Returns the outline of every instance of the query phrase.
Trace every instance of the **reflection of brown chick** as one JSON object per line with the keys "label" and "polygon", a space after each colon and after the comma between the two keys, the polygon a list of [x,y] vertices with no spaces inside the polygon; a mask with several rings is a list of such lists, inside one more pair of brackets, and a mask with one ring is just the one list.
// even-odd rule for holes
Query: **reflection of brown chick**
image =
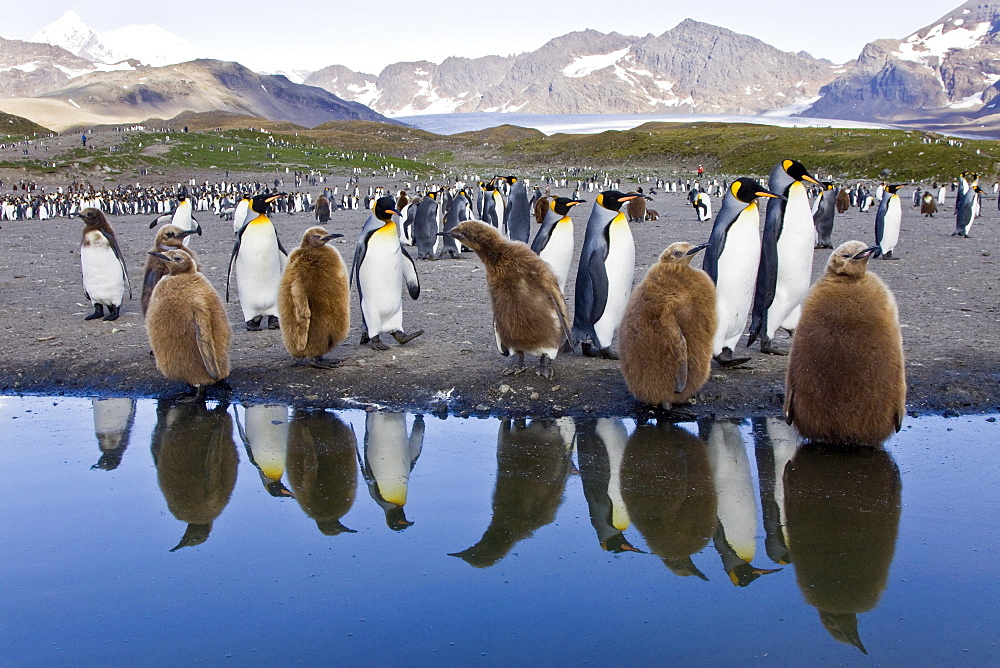
{"label": "reflection of brown chick", "polygon": [[895,299],[884,283],[876,275],[866,272],[868,260],[878,247],[868,247],[860,241],[849,241],[834,250],[829,259],[825,274],[814,284],[805,301],[790,353],[786,376],[785,417],[804,438],[818,441],[861,444],[876,446],[900,429],[905,411],[906,385],[902,340]]}
{"label": "reflection of brown chick", "polygon": [[486,279],[491,300],[498,348],[506,356],[514,352],[518,357],[504,375],[518,373],[524,370],[524,354],[540,356],[537,374],[550,379],[553,374],[551,364],[564,340],[569,338],[567,309],[556,278],[548,264],[542,260],[524,243],[508,241],[494,228],[478,221],[464,221],[444,235],[453,237],[476,253],[486,268]]}
{"label": "reflection of brown chick", "polygon": [[214,521],[227,505],[236,482],[238,458],[232,432],[233,426],[225,404],[209,411],[203,404],[181,405],[162,402],[157,406],[157,422],[153,432],[151,446],[159,484],[170,511],[176,518],[188,524],[184,537],[171,551],[203,543],[208,537]]}
{"label": "reflection of brown chick", "polygon": [[650,548],[672,572],[680,576],[694,575],[702,579],[707,579],[693,563],[690,556],[704,549],[716,529],[716,497],[705,442],[683,429],[669,423],[654,425],[639,425],[629,439],[622,466],[622,495],[633,523],[642,534]]}
{"label": "reflection of brown chick", "polygon": [[329,241],[342,235],[328,233],[323,227],[312,227],[304,233],[300,247],[291,253],[279,286],[277,306],[284,346],[297,361],[310,357],[312,367],[327,369],[337,367],[337,362],[323,359],[323,355],[346,339],[350,324],[349,287],[346,267],[338,251],[328,245]]}
{"label": "reflection of brown chick", "polygon": [[866,653],[857,630],[857,613],[869,611],[876,606],[885,588],[894,552],[901,511],[901,482],[898,467],[884,450],[864,448],[846,450],[819,443],[803,445],[785,468],[785,499],[788,541],[798,584],[806,601],[818,609],[822,623],[836,640],[854,645]]}
{"label": "reflection of brown chick", "polygon": [[508,554],[515,544],[531,536],[534,531],[552,522],[561,502],[570,466],[569,454],[555,420],[536,419],[526,426],[523,419],[514,420],[506,419],[500,423],[497,448],[497,479],[493,497],[493,514],[489,525],[479,542],[468,549],[450,555],[460,557],[474,567],[481,568],[492,566]]}
{"label": "reflection of brown chick", "polygon": [[706,272],[689,267],[693,255],[708,245],[697,246],[679,242],[669,245],[632,294],[624,314],[619,332],[621,369],[627,385],[634,396],[641,401],[666,407],[690,400],[705,383],[709,376],[716,321],[715,286]]}
{"label": "reflection of brown chick", "polygon": [[352,507],[356,497],[357,479],[356,439],[352,429],[331,412],[320,410],[302,410],[296,409],[289,426],[287,473],[295,498],[305,513],[315,520],[320,531],[329,536],[355,531],[342,525],[340,520]]}
{"label": "reflection of brown chick", "polygon": [[[182,230],[178,226],[167,224],[160,227],[157,231],[151,252],[163,253],[170,250],[181,250],[191,255],[194,260],[196,271],[198,267],[197,256],[189,247],[183,245],[184,239],[198,231],[194,229]],[[143,286],[140,300],[141,312],[145,317],[153,290],[160,279],[169,274],[168,263],[157,256],[147,254],[147,258],[143,271]]]}
{"label": "reflection of brown chick", "polygon": [[231,331],[221,298],[206,278],[195,270],[195,260],[185,251],[173,250],[156,256],[166,261],[170,274],[159,281],[153,291],[146,319],[147,332],[158,370],[168,379],[185,381],[195,389],[192,393],[181,397],[180,401],[196,401],[204,398],[205,387],[225,379],[229,374],[229,350]]}

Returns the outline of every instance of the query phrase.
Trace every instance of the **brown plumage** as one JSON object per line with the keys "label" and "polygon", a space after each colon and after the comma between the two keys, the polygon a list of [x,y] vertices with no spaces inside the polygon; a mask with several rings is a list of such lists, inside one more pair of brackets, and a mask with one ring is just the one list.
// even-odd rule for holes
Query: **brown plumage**
{"label": "brown plumage", "polygon": [[825,274],[814,284],[805,301],[790,352],[786,376],[785,416],[788,423],[793,424],[803,437],[816,441],[860,444],[876,446],[900,429],[905,409],[906,387],[902,340],[895,298],[879,277],[866,271],[869,258],[877,247],[868,247],[860,241],[849,241],[834,250],[829,259]]}
{"label": "brown plumage", "polygon": [[646,221],[658,221],[659,217],[659,214],[657,210],[647,208],[646,215]]}
{"label": "brown plumage", "polygon": [[[194,261],[196,270],[200,270],[195,252],[183,244],[184,238],[196,233],[196,230],[184,230],[172,224],[165,224],[158,229],[150,252],[163,253],[170,250],[178,250],[188,253]],[[145,317],[153,290],[160,279],[169,274],[167,262],[156,256],[147,254],[147,258],[143,271],[143,286],[140,301],[141,312]]]}
{"label": "brown plumage", "polygon": [[838,213],[842,214],[850,209],[850,194],[847,188],[841,188],[837,194],[836,205]]}
{"label": "brown plumage", "polygon": [[644,196],[639,196],[629,201],[626,205],[626,214],[629,222],[644,222],[646,219],[646,200]]}
{"label": "brown plumage", "polygon": [[713,282],[705,272],[689,266],[694,254],[705,247],[678,241],[667,248],[632,294],[624,314],[619,332],[621,369],[630,391],[640,401],[669,408],[671,404],[686,402],[698,392],[709,377],[713,338],[716,327],[715,290]]}
{"label": "brown plumage", "polygon": [[395,207],[396,211],[401,211],[410,201],[405,190],[400,190],[398,194]]}
{"label": "brown plumage", "polygon": [[543,221],[549,209],[549,202],[550,198],[547,196],[541,196],[534,202],[533,213],[536,223],[541,224]]}
{"label": "brown plumage", "polygon": [[937,211],[937,204],[934,196],[929,192],[925,191],[922,195],[920,213],[931,218]]}
{"label": "brown plumage", "polygon": [[206,278],[195,270],[194,260],[187,252],[172,250],[159,255],[168,262],[169,275],[162,278],[153,290],[146,316],[147,333],[158,369],[167,379],[183,381],[194,387],[195,393],[181,397],[185,402],[203,399],[205,387],[227,378],[230,370],[229,353],[231,330],[221,298]]}
{"label": "brown plumage", "polygon": [[524,370],[524,354],[538,355],[540,359],[537,374],[549,379],[553,375],[551,364],[564,340],[569,339],[569,325],[566,305],[555,275],[548,264],[542,260],[524,243],[506,240],[495,228],[482,222],[469,220],[461,223],[448,233],[476,253],[485,266],[487,285],[492,307],[497,345],[503,355],[516,354],[515,363],[504,374],[518,373]]}
{"label": "brown plumage", "polygon": [[316,220],[323,225],[331,219],[331,209],[329,199],[326,197],[321,195],[316,200],[314,204],[314,211]]}
{"label": "brown plumage", "polygon": [[350,325],[349,286],[346,267],[338,251],[326,242],[343,235],[330,233],[322,227],[312,227],[304,233],[300,247],[291,253],[279,286],[277,307],[281,326],[282,339],[287,350],[297,360],[311,357],[311,365],[318,368],[334,368],[338,362],[326,360],[322,357],[346,338]]}

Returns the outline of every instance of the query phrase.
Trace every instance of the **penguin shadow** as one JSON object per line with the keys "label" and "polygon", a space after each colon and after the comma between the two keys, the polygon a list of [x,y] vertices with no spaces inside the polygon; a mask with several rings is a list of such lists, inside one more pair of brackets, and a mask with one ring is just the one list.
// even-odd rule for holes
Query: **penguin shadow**
{"label": "penguin shadow", "polygon": [[671,572],[682,577],[694,576],[704,580],[709,580],[693,562],[692,555],[706,548],[716,529],[716,497],[706,444],[703,440],[668,421],[659,421],[655,424],[640,424],[628,439],[621,470],[622,494],[630,517],[649,548]]}
{"label": "penguin shadow", "polygon": [[287,463],[289,430],[288,419],[289,406],[281,404],[262,404],[258,405],[244,404],[244,420],[240,420],[238,411],[234,405],[233,411],[238,432],[249,459],[257,470],[264,489],[270,495],[277,498],[290,498],[294,495],[289,491],[282,481]]}
{"label": "penguin shadow", "polygon": [[899,469],[889,454],[880,448],[850,447],[820,443],[810,443],[802,446],[784,469],[784,479],[789,551],[795,566],[797,582],[805,601],[817,609],[822,624],[834,639],[852,645],[867,654],[858,629],[858,614],[875,609],[887,584],[887,579],[894,554],[901,511],[901,481]]}
{"label": "penguin shadow", "polygon": [[329,536],[356,532],[341,523],[341,518],[348,513],[355,501],[358,481],[356,455],[357,440],[352,428],[333,413],[322,409],[296,409],[292,413],[288,431],[288,452],[287,471],[292,493],[305,514],[315,521],[320,533]]}
{"label": "penguin shadow", "polygon": [[491,520],[480,540],[470,548],[448,555],[460,558],[473,567],[486,568],[494,565],[506,556],[517,543],[530,537],[540,528],[553,522],[558,508],[562,501],[566,483],[572,464],[570,453],[558,423],[553,419],[508,419],[501,420],[497,438],[497,477],[493,495]]}
{"label": "penguin shadow", "polygon": [[95,435],[101,454],[97,463],[91,466],[91,470],[114,470],[120,465],[125,451],[128,447],[134,422],[136,402],[130,398],[93,398],[92,403]]}
{"label": "penguin shadow", "polygon": [[422,449],[425,428],[423,414],[415,415],[411,429],[407,434],[406,413],[371,412],[366,415],[366,426],[363,449],[358,451],[358,459],[370,496],[384,512],[387,526],[397,532],[405,530],[415,523],[406,517],[404,508],[408,498],[409,478]]}
{"label": "penguin shadow", "polygon": [[204,543],[208,538],[214,522],[226,507],[235,486],[239,459],[232,433],[232,420],[228,412],[228,405],[221,404],[209,410],[203,403],[183,404],[160,400],[156,409],[156,421],[151,438],[151,450],[160,488],[171,514],[188,525],[181,540],[170,552]]}

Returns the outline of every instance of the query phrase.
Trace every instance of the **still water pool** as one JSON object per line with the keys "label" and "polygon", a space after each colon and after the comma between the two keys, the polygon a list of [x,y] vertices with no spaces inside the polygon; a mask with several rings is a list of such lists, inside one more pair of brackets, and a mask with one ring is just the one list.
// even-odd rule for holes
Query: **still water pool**
{"label": "still water pool", "polygon": [[578,419],[519,421],[293,409],[283,406],[183,407],[143,400],[0,397],[3,534],[1,539],[0,664],[249,664],[330,663],[353,665],[502,664],[817,664],[996,665],[998,658],[998,424],[993,416],[911,419],[883,450],[846,451],[814,446],[800,447],[784,422],[768,419],[637,426],[632,420]]}

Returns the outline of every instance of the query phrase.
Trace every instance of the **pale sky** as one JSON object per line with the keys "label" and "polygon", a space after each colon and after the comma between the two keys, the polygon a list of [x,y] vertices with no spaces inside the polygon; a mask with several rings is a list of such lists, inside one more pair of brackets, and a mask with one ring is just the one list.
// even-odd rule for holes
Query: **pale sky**
{"label": "pale sky", "polygon": [[880,38],[902,38],[963,4],[959,1],[912,0],[903,9],[899,3],[856,0],[767,3],[752,3],[745,0],[634,0],[623,4],[586,0],[505,0],[495,3],[442,0],[379,0],[368,2],[293,0],[287,2],[178,0],[162,3],[101,0],[33,0],[29,10],[7,11],[0,31],[8,38],[25,39],[72,8],[95,30],[106,31],[132,24],[154,23],[188,40],[210,57],[237,61],[261,73],[287,69],[315,70],[337,63],[358,71],[376,74],[388,63],[423,59],[438,62],[447,56],[509,55],[535,50],[551,38],[586,28],[632,35],[661,34],[687,17],[753,36],[785,51],[803,51],[840,63],[856,57],[867,42]]}

